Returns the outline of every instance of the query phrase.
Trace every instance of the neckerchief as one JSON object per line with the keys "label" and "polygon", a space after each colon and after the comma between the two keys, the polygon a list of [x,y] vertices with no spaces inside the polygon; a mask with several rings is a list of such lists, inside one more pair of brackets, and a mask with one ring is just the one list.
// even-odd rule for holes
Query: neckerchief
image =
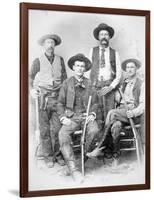
{"label": "neckerchief", "polygon": [[85,88],[84,80],[83,77],[79,79],[76,79],[76,76],[75,79],[75,87],[80,87]]}

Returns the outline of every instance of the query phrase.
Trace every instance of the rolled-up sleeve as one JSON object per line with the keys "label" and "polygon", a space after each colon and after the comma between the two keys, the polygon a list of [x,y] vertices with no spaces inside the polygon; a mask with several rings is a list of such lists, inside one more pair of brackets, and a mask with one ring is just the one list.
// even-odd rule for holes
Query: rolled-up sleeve
{"label": "rolled-up sleeve", "polygon": [[139,104],[138,107],[137,107],[134,109],[132,111],[134,115],[134,117],[137,117],[143,114],[145,109],[145,84],[143,83],[142,82],[141,89],[139,100]]}
{"label": "rolled-up sleeve", "polygon": [[40,71],[40,62],[38,58],[36,58],[33,62],[31,68],[29,72],[29,85],[31,89],[33,86],[33,82],[37,73]]}
{"label": "rolled-up sleeve", "polygon": [[110,86],[112,86],[114,88],[118,85],[121,79],[122,72],[120,58],[118,52],[116,52],[116,76],[114,80],[112,82]]}
{"label": "rolled-up sleeve", "polygon": [[89,52],[89,59],[92,63],[92,60],[93,48],[91,48]]}

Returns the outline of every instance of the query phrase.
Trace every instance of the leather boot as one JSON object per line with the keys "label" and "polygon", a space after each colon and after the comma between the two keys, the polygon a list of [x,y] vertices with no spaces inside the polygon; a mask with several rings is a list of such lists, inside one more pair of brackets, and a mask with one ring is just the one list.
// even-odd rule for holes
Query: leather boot
{"label": "leather boot", "polygon": [[81,173],[76,166],[75,161],[69,160],[68,159],[67,164],[69,169],[71,173],[73,180],[77,183],[82,183],[84,181],[83,177]]}
{"label": "leather boot", "polygon": [[119,164],[119,160],[120,152],[116,152],[114,153],[113,154],[113,159],[112,164],[112,168],[116,168],[114,169],[118,168]]}
{"label": "leather boot", "polygon": [[63,144],[61,147],[61,151],[65,160],[66,163],[69,169],[70,173],[71,174],[73,179],[76,183],[80,183],[83,182],[83,178],[81,173],[76,166],[74,153],[73,150],[72,146],[70,144],[66,143],[67,144]]}
{"label": "leather boot", "polygon": [[53,157],[45,157],[44,159],[45,163],[48,168],[53,168],[54,166],[55,161],[54,161]]}

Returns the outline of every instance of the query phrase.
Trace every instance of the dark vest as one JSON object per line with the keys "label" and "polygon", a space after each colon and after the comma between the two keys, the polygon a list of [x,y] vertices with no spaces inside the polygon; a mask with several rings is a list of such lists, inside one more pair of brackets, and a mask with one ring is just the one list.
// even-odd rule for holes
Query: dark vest
{"label": "dark vest", "polygon": [[[99,70],[99,46],[98,46],[93,48],[92,59],[92,67],[90,75],[90,78],[93,84],[96,80],[97,82]],[[116,59],[115,50],[110,47],[109,49],[110,55],[110,60],[111,68],[113,73],[113,77],[112,77],[114,80],[116,73]]]}
{"label": "dark vest", "polygon": [[[135,101],[135,106],[136,108],[139,104],[139,101],[141,89],[142,81],[138,78],[137,78],[135,83],[134,86],[133,90],[133,94]],[[122,85],[122,92],[124,92],[127,84],[128,83],[124,81]]]}
{"label": "dark vest", "polygon": [[[68,84],[68,86],[66,98],[66,107],[70,109],[73,109],[74,108],[75,98],[76,97],[75,92],[75,79],[74,77],[70,77],[68,80],[67,86]],[[88,95],[90,88],[90,81],[86,78],[84,76],[84,84],[86,88],[85,89],[85,94],[83,96],[83,101],[86,101],[86,99],[88,96]]]}

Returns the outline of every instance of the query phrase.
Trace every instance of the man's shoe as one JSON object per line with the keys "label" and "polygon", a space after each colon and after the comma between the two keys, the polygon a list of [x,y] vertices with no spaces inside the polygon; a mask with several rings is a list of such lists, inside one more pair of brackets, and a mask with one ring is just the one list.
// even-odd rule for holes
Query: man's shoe
{"label": "man's shoe", "polygon": [[97,146],[93,151],[86,154],[88,156],[86,157],[93,158],[94,158],[100,155],[101,155],[101,151],[107,147],[104,146],[99,148]]}
{"label": "man's shoe", "polygon": [[36,160],[37,164],[36,162],[37,166],[37,168],[41,169],[45,169],[46,167],[46,165],[44,159],[38,159]]}
{"label": "man's shoe", "polygon": [[119,164],[119,160],[117,158],[113,158],[112,164],[112,168],[117,168]]}
{"label": "man's shoe", "polygon": [[53,168],[54,166],[54,162],[52,157],[46,157],[45,160],[46,166],[49,168]]}
{"label": "man's shoe", "polygon": [[84,179],[80,171],[76,170],[72,172],[72,176],[74,181],[79,184],[80,182],[81,184],[84,180]]}
{"label": "man's shoe", "polygon": [[119,164],[119,158],[120,154],[118,153],[113,153],[113,157],[112,166],[113,168],[117,168]]}
{"label": "man's shoe", "polygon": [[60,156],[58,156],[57,158],[56,156],[56,161],[60,166],[64,166],[65,164],[65,163],[64,159]]}

